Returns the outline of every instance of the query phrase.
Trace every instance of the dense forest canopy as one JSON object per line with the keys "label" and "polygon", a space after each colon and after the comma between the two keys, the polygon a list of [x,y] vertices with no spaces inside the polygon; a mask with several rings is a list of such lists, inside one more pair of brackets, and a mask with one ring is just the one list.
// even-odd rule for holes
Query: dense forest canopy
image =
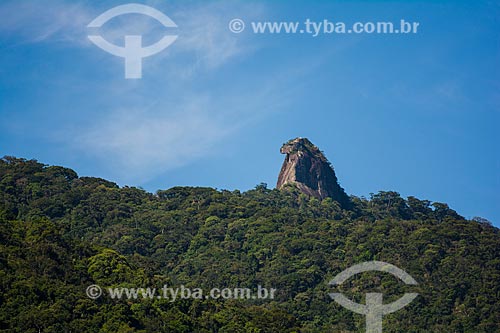
{"label": "dense forest canopy", "polygon": [[[78,176],[72,169],[56,166],[47,166],[34,160],[5,157],[0,160],[0,330],[8,332],[364,332],[365,318],[341,307],[327,296],[332,290],[328,283],[335,275],[352,265],[371,260],[388,262],[405,270],[419,282],[411,290],[420,294],[409,306],[384,317],[384,332],[500,332],[500,243],[499,230],[483,219],[466,220],[445,204],[409,197],[405,200],[396,192],[379,192],[368,199],[351,196],[352,207],[347,210],[330,198],[320,200],[306,196],[291,185],[280,191],[261,184],[246,192],[196,187],[176,187],[153,194],[134,187],[121,187],[104,179]],[[185,286],[194,288],[255,287],[259,285],[277,289],[276,297],[271,300],[184,299],[173,302],[163,299],[114,300],[106,297],[91,299],[86,296],[86,287],[93,284],[109,287],[124,286],[140,287]],[[389,274],[363,273],[341,288],[343,292],[361,303],[368,289],[383,292],[388,302],[407,292],[409,288]]]}

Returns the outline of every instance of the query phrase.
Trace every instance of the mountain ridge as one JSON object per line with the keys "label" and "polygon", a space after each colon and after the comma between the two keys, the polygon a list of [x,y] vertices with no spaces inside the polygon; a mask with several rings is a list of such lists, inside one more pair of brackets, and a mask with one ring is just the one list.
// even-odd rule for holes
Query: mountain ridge
{"label": "mountain ridge", "polygon": [[[294,186],[285,191],[260,186],[245,192],[196,187],[177,187],[152,193],[133,187],[122,187],[101,178],[79,177],[72,169],[44,165],[35,161],[7,157],[0,160],[0,286],[0,330],[15,332],[268,332],[359,332],[364,330],[364,316],[354,314],[329,299],[329,280],[353,264],[374,260],[388,262],[408,272],[420,284],[414,288],[419,295],[408,307],[384,317],[384,332],[438,332],[490,333],[500,331],[500,303],[496,301],[500,291],[500,234],[498,229],[483,221],[466,220],[445,204],[409,197],[405,200],[396,192],[379,192],[368,199],[351,196],[352,208],[344,209],[332,198],[319,199],[304,194]],[[103,297],[93,301],[85,295],[86,287],[96,284],[105,287],[155,287],[183,285],[194,288],[256,287],[277,288],[274,301],[208,300],[184,300],[176,302],[156,299],[118,301]],[[402,296],[407,290],[390,276],[366,274],[352,281],[344,291],[360,302],[366,290],[381,291],[386,298]]]}

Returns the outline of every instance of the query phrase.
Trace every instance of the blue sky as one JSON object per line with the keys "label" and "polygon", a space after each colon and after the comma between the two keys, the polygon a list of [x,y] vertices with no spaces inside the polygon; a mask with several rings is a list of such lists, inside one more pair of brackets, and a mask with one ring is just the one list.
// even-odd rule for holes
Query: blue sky
{"label": "blue sky", "polygon": [[[3,0],[0,5],[0,154],[37,159],[45,163],[70,167],[82,175],[103,177],[122,185],[139,186],[151,191],[182,185],[248,190],[263,181],[274,187],[283,158],[278,152],[282,143],[297,136],[307,137],[322,149],[333,164],[341,184],[348,193],[360,196],[381,190],[395,190],[403,195],[447,203],[465,217],[482,216],[500,227],[500,160],[498,147],[500,118],[500,5],[494,1],[279,1],[136,1],[162,11],[176,23],[178,39],[164,51],[144,60],[142,80],[125,80],[123,60],[99,49],[87,39],[87,24],[103,12],[127,1],[71,1]],[[308,20],[354,23],[361,21],[416,21],[420,23],[418,33],[409,35],[359,35],[255,34],[250,31],[250,21],[302,21]],[[110,41],[120,45],[125,34],[140,34],[149,46],[167,33],[155,20],[139,15],[129,14],[108,22],[100,31]],[[247,29],[238,35],[229,31],[228,22],[236,17],[247,22]]]}

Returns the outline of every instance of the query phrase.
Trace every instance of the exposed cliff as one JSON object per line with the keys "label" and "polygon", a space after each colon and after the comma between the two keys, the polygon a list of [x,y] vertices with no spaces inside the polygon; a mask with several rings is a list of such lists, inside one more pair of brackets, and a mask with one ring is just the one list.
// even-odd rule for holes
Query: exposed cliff
{"label": "exposed cliff", "polygon": [[321,199],[329,197],[339,202],[342,207],[348,208],[350,201],[344,190],[339,184],[333,168],[321,151],[306,138],[297,138],[287,142],[281,147],[280,152],[286,155],[278,178],[277,187],[279,189],[283,188],[286,184],[293,184],[302,192],[308,195]]}

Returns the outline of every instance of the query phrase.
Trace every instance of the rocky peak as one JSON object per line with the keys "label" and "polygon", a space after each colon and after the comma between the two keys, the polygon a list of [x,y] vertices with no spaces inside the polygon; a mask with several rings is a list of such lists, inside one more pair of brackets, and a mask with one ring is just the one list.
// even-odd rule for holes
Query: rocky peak
{"label": "rocky peak", "polygon": [[277,188],[281,189],[287,184],[295,185],[302,193],[321,199],[329,197],[339,202],[341,206],[345,208],[349,206],[349,199],[344,190],[339,184],[333,168],[321,151],[306,138],[298,138],[290,140],[281,147],[280,152],[286,155],[278,179]]}

